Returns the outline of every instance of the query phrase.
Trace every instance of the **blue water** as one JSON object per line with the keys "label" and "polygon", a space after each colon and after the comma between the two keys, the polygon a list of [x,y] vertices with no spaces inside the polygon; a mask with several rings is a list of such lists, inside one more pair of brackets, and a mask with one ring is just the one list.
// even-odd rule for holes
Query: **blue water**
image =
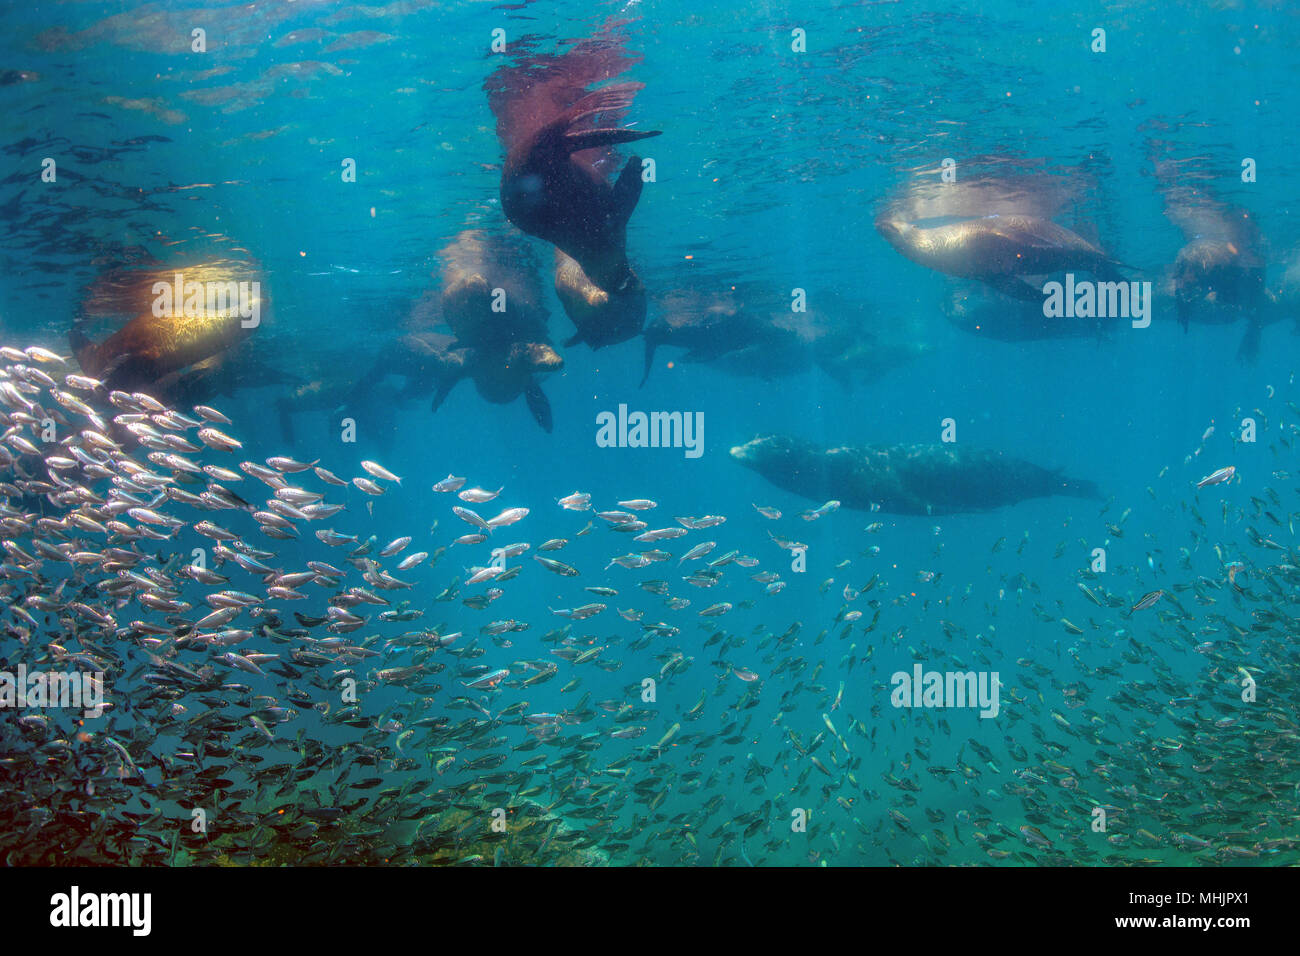
{"label": "blue water", "polygon": [[[583,584],[620,587],[609,611],[582,629],[613,638],[618,671],[582,670],[582,689],[561,696],[571,672],[518,696],[534,710],[559,711],[580,695],[616,700],[678,648],[695,663],[661,689],[645,738],[605,743],[602,759],[645,748],[707,692],[706,714],[681,730],[703,734],[752,715],[744,745],[668,750],[667,763],[721,774],[717,789],[671,793],[657,814],[628,805],[617,822],[642,834],[615,862],[714,862],[718,840],[684,840],[680,813],[698,835],[775,799],[774,829],[748,842],[748,857],[771,863],[944,862],[884,817],[899,795],[880,776],[953,761],[967,737],[997,748],[1008,734],[1033,749],[1030,723],[1049,731],[1074,651],[1095,665],[1118,659],[1126,629],[1156,657],[1171,654],[1154,618],[1134,624],[1087,602],[1074,585],[1095,547],[1107,547],[1112,591],[1133,604],[1144,592],[1223,573],[1212,545],[1243,557],[1242,521],[1222,517],[1271,484],[1293,511],[1294,488],[1269,474],[1294,468],[1292,451],[1276,444],[1294,399],[1295,314],[1267,327],[1256,364],[1234,359],[1244,323],[1179,327],[1160,283],[1185,240],[1163,214],[1152,151],[1193,164],[1218,201],[1250,211],[1266,238],[1267,287],[1280,290],[1300,238],[1291,210],[1300,166],[1293,145],[1297,13],[1283,4],[1169,4],[1075,12],[1049,2],[979,4],[845,3],[827,5],[630,3],[433,4],[416,1],[373,7],[307,2],[256,5],[57,3],[0,12],[0,68],[36,74],[1,88],[0,326],[5,342],[68,351],[66,333],[87,286],[106,266],[142,252],[161,260],[243,249],[261,266],[273,305],[254,341],[261,359],[308,382],[351,383],[404,331],[419,300],[438,290],[439,252],[465,228],[506,229],[497,194],[502,154],[482,84],[505,58],[488,50],[494,28],[555,54],[614,19],[639,61],[627,75],[643,84],[628,119],[664,135],[641,145],[657,166],[629,226],[628,254],[652,297],[687,284],[757,283],[781,312],[796,287],[861,311],[861,332],[929,345],[929,352],[847,389],[817,370],[769,382],[691,363],[664,347],[644,389],[640,339],[601,350],[563,348],[565,370],[542,381],[555,413],[553,434],[538,429],[523,401],[493,406],[462,382],[435,415],[425,399],[357,420],[357,443],[344,443],[333,411],[301,411],[292,445],[281,436],[274,407],[285,387],[250,385],[214,403],[236,421],[250,460],[289,454],[351,476],[369,458],[403,476],[403,487],[371,502],[350,490],[348,529],[384,541],[408,533],[427,551],[467,531],[429,486],[450,472],[504,494],[481,511],[525,505],[530,517],[492,542],[568,537],[575,543],[553,555],[584,571],[576,580],[548,575],[529,559],[502,599],[483,612],[430,599],[486,553],[458,546],[412,574],[427,620],[470,635],[492,620],[513,617],[533,625],[479,660],[496,666],[549,655],[540,635],[566,622],[546,610],[585,603]],[[956,329],[941,310],[958,281],[902,258],[872,226],[877,211],[948,158],[1036,177],[1068,194],[1062,218],[1158,289],[1151,328],[1010,344]],[[960,443],[997,450],[1098,483],[1106,502],[1047,497],[992,511],[927,518],[841,511],[812,524],[795,517],[816,502],[776,489],[729,458],[728,449],[761,433],[795,434],[827,446],[935,442],[951,417]],[[690,536],[754,555],[790,583],[771,596],[736,570],[710,592],[679,584],[676,561],[639,571],[603,567],[632,545],[603,526],[575,539],[588,517],[553,504],[578,489],[603,509],[638,496],[659,502],[651,528],[680,515],[727,515],[726,525]],[[1021,657],[1053,670],[1040,712],[982,722],[971,712],[946,713],[950,735],[888,709],[888,675],[954,653],[968,664],[979,633],[1007,684]],[[726,658],[767,675],[789,653],[825,670],[775,728],[776,700],[807,674],[766,678],[755,710],[736,710],[746,686],[715,665],[694,611],[716,601],[753,602],[714,622],[748,642]],[[596,415],[619,407],[704,413],[705,451],[597,448]],[[831,717],[864,763],[831,787],[790,749],[784,727],[812,739],[841,680],[844,703]],[[875,631],[840,639],[840,590],[881,573]],[[1009,781],[1007,766],[960,793],[921,771],[922,803],[951,816]],[[681,635],[629,652],[639,630],[612,615],[627,605],[681,626]],[[1191,537],[1192,482],[1231,463],[1244,481],[1200,493],[1205,538]],[[555,342],[571,328],[550,288],[551,249],[533,239]],[[789,807],[809,806],[823,827],[801,844],[783,834]],[[664,577],[692,607],[671,613],[633,582]],[[759,650],[755,628],[781,635],[793,620],[804,626],[794,651]],[[795,574],[768,529],[809,544],[807,571]],[[1096,685],[1090,703],[1122,738],[1130,721]],[[750,755],[773,771],[763,796],[739,780]],[[1258,442],[1234,444],[1231,433],[1262,409]],[[1187,654],[1170,664],[1192,684],[1204,661]],[[849,715],[880,734],[878,746],[844,729]],[[721,791],[726,810],[697,820],[699,804]],[[997,812],[1013,831],[1023,822],[1009,797]],[[207,53],[188,51],[193,28],[206,29]],[[43,158],[57,161],[57,183],[40,182]],[[1106,29],[1107,52],[1090,51],[1092,28]],[[1241,182],[1242,158],[1256,160],[1258,182]],[[781,522],[763,520],[751,504],[781,508]],[[806,30],[807,53],[791,52],[793,28]],[[918,833],[932,830],[918,807],[906,809]],[[1075,637],[1055,621],[1098,622]],[[872,662],[845,668],[850,643]],[[1178,569],[1180,547],[1194,549],[1193,570]],[[928,740],[929,761],[910,754],[915,737]],[[344,159],[356,160],[356,183],[341,181]],[[956,645],[943,636],[943,620],[962,628]],[[1106,531],[1129,508],[1122,538]]]}

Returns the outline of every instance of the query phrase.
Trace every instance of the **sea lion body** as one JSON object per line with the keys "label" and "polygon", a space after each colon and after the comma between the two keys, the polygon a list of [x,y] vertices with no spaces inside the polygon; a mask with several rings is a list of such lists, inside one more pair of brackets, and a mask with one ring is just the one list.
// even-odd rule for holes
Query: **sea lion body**
{"label": "sea lion body", "polygon": [[105,382],[110,389],[134,389],[150,387],[166,377],[221,353],[241,342],[250,333],[236,309],[226,312],[193,316],[155,316],[152,311],[137,316],[103,342],[95,345],[76,327],[70,334],[71,346],[84,372]]}
{"label": "sea lion body", "polygon": [[1100,497],[1093,483],[1066,479],[1058,472],[993,452],[941,444],[847,447],[822,449],[808,441],[786,436],[762,436],[730,450],[732,458],[754,470],[779,488],[812,500],[839,500],[845,508],[868,511],[874,506],[888,513],[919,515],[957,514],[998,508],[1032,498],[1060,495],[1088,498]]}
{"label": "sea lion body", "polygon": [[619,84],[586,95],[557,118],[529,134],[511,149],[504,165],[500,192],[503,210],[510,221],[526,233],[551,243],[577,261],[590,280],[603,290],[621,292],[632,277],[626,254],[626,226],[640,196],[642,186],[640,157],[631,157],[611,187],[595,163],[575,155],[657,135],[659,131],[638,131],[626,129],[581,129],[583,121],[600,113],[613,113],[627,109],[638,84]]}
{"label": "sea lion body", "polygon": [[440,252],[442,287],[440,297],[442,318],[461,346],[506,349],[514,341],[544,338],[549,314],[541,303],[542,291],[537,272],[537,264],[531,252],[522,242],[476,230],[466,230]]}
{"label": "sea lion body", "polygon": [[1024,299],[1041,298],[1041,292],[1018,277],[1029,275],[1043,275],[1075,270],[1087,271],[1107,281],[1122,280],[1115,260],[1077,234],[1047,219],[1021,215],[994,215],[937,226],[921,226],[888,217],[877,219],[877,228],[893,247],[912,261],[948,275],[982,280],[1003,292]]}

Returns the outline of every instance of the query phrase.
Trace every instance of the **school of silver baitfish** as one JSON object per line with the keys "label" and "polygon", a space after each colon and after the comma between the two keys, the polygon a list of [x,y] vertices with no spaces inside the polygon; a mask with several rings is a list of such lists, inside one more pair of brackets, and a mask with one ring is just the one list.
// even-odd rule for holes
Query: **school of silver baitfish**
{"label": "school of silver baitfish", "polygon": [[[728,614],[755,605],[775,622],[800,520],[851,521],[835,501],[793,517],[755,502],[772,540],[729,541],[723,514],[657,520],[655,501],[575,492],[553,502],[510,502],[508,490],[474,488],[469,474],[405,483],[381,464],[270,458],[244,461],[238,426],[213,407],[171,408],[143,393],[110,392],[43,347],[0,349],[4,668],[104,674],[104,715],[65,708],[0,710],[1,859],[8,864],[825,864],[1285,864],[1299,861],[1296,699],[1300,656],[1292,637],[1300,567],[1294,547],[1295,477],[1284,470],[1214,471],[1167,506],[1192,532],[1184,543],[1147,543],[1160,560],[1096,573],[1058,550],[1051,573],[1073,593],[1050,600],[1028,576],[1002,574],[999,597],[1029,602],[1042,625],[1077,641],[1057,660],[1003,658],[996,647],[999,602],[986,595],[989,626],[975,635],[949,620],[952,606],[982,596],[947,586],[939,563],[911,574],[870,549],[838,557],[818,618],[730,631]],[[889,674],[912,661],[1001,672],[1001,716],[990,734],[973,715],[890,707]],[[469,532],[419,531],[385,543],[367,531],[371,505],[423,484]],[[492,607],[519,575],[552,575],[572,585],[573,604],[527,620],[494,618]],[[1253,409],[1276,460],[1293,456],[1300,406]],[[1083,548],[1145,533],[1110,501],[1077,541]],[[563,549],[588,534],[608,560],[605,568],[566,563]],[[623,695],[597,700],[583,688],[594,669],[628,677]],[[714,683],[689,701],[672,690],[683,674],[704,669]],[[471,555],[466,573],[433,583],[450,547]],[[1218,497],[1229,480],[1252,490],[1244,510]],[[529,524],[569,528],[567,539],[527,534]]]}

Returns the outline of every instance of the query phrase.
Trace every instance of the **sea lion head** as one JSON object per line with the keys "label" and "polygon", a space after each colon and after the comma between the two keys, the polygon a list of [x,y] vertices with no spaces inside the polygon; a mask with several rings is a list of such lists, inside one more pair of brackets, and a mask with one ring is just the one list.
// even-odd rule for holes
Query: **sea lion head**
{"label": "sea lion head", "polygon": [[814,445],[808,442],[785,435],[760,435],[743,445],[733,446],[729,452],[731,458],[746,466],[765,474],[776,472],[796,472]]}
{"label": "sea lion head", "polygon": [[527,391],[534,381],[534,376],[558,371],[563,368],[563,357],[547,342],[514,343],[504,355],[474,349],[469,361],[476,388],[484,399],[495,404],[506,404]]}
{"label": "sea lion head", "polygon": [[887,212],[877,217],[875,223],[876,228],[880,235],[895,248],[900,250],[910,245],[916,232],[916,227],[910,223],[893,217]]}
{"label": "sea lion head", "polygon": [[1172,271],[1172,282],[1175,296],[1182,302],[1206,302],[1221,305],[1254,305],[1262,302],[1264,289],[1264,271],[1258,257],[1229,240],[1200,238],[1187,243],[1179,252]]}

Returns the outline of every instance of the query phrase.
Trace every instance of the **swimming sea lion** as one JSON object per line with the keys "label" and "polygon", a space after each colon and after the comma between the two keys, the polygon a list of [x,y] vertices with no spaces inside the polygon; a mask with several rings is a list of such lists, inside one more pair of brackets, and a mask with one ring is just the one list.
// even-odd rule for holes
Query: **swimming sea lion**
{"label": "swimming sea lion", "polygon": [[540,342],[514,343],[504,353],[480,348],[454,347],[455,342],[448,342],[439,355],[439,378],[431,409],[436,412],[456,384],[464,377],[472,379],[481,397],[495,404],[508,404],[523,395],[533,417],[548,435],[553,429],[553,418],[549,402],[536,380],[536,376],[563,369],[563,359],[550,344]]}
{"label": "swimming sea lion", "polygon": [[686,361],[707,362],[739,348],[743,348],[760,341],[764,333],[765,317],[745,307],[746,292],[720,285],[715,289],[699,289],[687,288],[674,290],[657,298],[658,316],[644,331],[645,348],[644,371],[641,386],[645,384],[653,367],[654,356],[660,345],[687,349]]}
{"label": "swimming sea lion", "polygon": [[85,374],[102,379],[108,389],[137,390],[151,387],[167,376],[230,348],[245,338],[249,332],[237,310],[210,315],[188,316],[156,316],[149,312],[139,315],[100,344],[93,343],[78,325],[69,331],[70,346]]}
{"label": "swimming sea lion", "polygon": [[1123,281],[1117,261],[1075,233],[1047,219],[1021,215],[993,215],[940,226],[920,226],[885,215],[875,221],[878,231],[895,249],[914,262],[949,275],[977,279],[1014,298],[1042,301],[1042,291],[1019,277],[1075,270],[1090,272],[1105,281]]}
{"label": "swimming sea lion", "polygon": [[502,207],[508,219],[524,232],[551,243],[576,260],[594,284],[612,293],[624,291],[633,278],[626,255],[626,227],[642,191],[641,158],[632,155],[612,187],[585,153],[654,136],[662,131],[640,131],[623,128],[583,128],[585,121],[599,114],[627,110],[640,84],[627,83],[610,86],[584,96],[553,120],[528,135],[510,149],[503,170],[500,192]]}
{"label": "swimming sea lion", "polygon": [[75,322],[69,333],[70,346],[85,373],[102,380],[109,389],[131,390],[156,388],[160,382],[211,357],[222,354],[246,339],[261,322],[269,300],[254,268],[249,263],[224,258],[164,269],[120,267],[106,270],[89,285],[80,303],[82,317],[133,317],[99,345],[89,340],[84,322]]}
{"label": "swimming sea lion", "polygon": [[1201,161],[1166,158],[1167,145],[1156,141],[1149,144],[1167,219],[1181,231],[1184,241],[1168,274],[1167,290],[1174,296],[1177,317],[1185,332],[1192,322],[1222,325],[1244,319],[1247,325],[1237,356],[1251,362],[1257,357],[1263,324],[1281,316],[1265,286],[1264,241],[1252,212],[1216,197],[1207,186],[1212,174],[1199,168]]}
{"label": "swimming sea lion", "polygon": [[609,292],[593,283],[575,260],[557,248],[554,282],[556,295],[578,331],[563,344],[567,347],[583,341],[595,349],[625,341],[636,336],[643,329],[647,308],[646,292],[635,272],[629,269],[630,278],[621,291]]}
{"label": "swimming sea lion", "polygon": [[987,510],[1038,497],[1061,495],[1085,498],[1100,498],[1094,483],[1067,479],[1060,473],[994,452],[942,444],[847,447],[823,449],[803,439],[769,434],[730,449],[731,457],[782,489],[815,501],[838,500],[847,508],[868,511],[875,505],[884,512],[919,515],[951,514]]}

